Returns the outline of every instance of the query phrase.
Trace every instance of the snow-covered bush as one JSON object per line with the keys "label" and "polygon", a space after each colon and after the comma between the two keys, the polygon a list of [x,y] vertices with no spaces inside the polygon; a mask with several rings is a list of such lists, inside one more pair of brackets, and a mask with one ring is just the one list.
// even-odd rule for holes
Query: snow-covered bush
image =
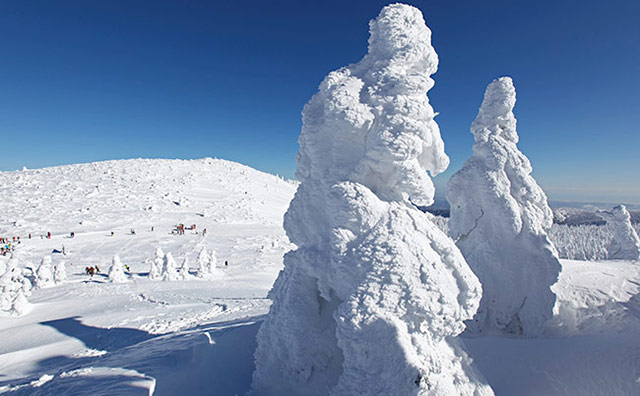
{"label": "snow-covered bush", "polygon": [[209,273],[212,278],[219,278],[223,276],[224,276],[224,272],[219,268],[218,267],[218,263],[217,254],[215,250],[211,250],[210,256],[209,259]]}
{"label": "snow-covered bush", "polygon": [[437,56],[430,43],[430,33],[419,10],[407,5],[396,4],[385,7],[377,18],[370,23],[369,53],[358,63],[330,73],[304,109],[297,174],[301,184],[285,216],[284,226],[290,241],[299,247],[285,255],[284,265],[270,293],[274,303],[257,336],[256,365],[252,386],[255,395],[490,395],[493,391],[479,379],[456,336],[464,329],[463,321],[472,317],[481,297],[480,285],[453,242],[411,203],[428,206],[433,200],[434,188],[428,173],[441,173],[449,164],[426,92],[434,85],[430,75],[436,71]]}
{"label": "snow-covered bush", "polygon": [[66,265],[64,261],[60,261],[55,265],[54,270],[54,279],[56,284],[64,282],[67,278],[66,269]]}
{"label": "snow-covered bush", "polygon": [[188,256],[185,256],[185,257],[179,269],[178,270],[178,274],[180,279],[185,280],[191,279],[192,275],[189,272],[190,269]]}
{"label": "snow-covered bush", "polygon": [[516,92],[510,77],[502,77],[488,84],[479,112],[470,129],[475,138],[472,155],[458,172],[452,176],[448,184],[447,197],[450,204],[449,232],[482,284],[483,296],[480,307],[473,320],[466,322],[471,333],[481,333],[494,330],[529,337],[540,335],[545,324],[552,316],[556,298],[550,287],[556,282],[561,268],[556,251],[546,233],[553,223],[553,213],[548,205],[546,196],[531,175],[532,167],[527,157],[519,151],[515,117],[512,111],[516,101]]}
{"label": "snow-covered bush", "polygon": [[598,210],[597,214],[606,220],[613,232],[613,237],[607,249],[608,258],[612,259],[631,260],[636,260],[640,259],[640,240],[636,232],[631,223],[631,216],[624,205],[618,205],[610,211]]}
{"label": "snow-covered bush", "polygon": [[164,253],[161,248],[157,248],[154,259],[150,263],[149,278],[153,280],[157,280],[162,279],[162,271],[164,259]]}
{"label": "snow-covered bush", "polygon": [[207,278],[210,273],[210,257],[208,251],[203,246],[199,253],[197,260],[198,267],[197,276],[201,278]]}
{"label": "snow-covered bush", "polygon": [[52,264],[52,260],[51,256],[45,256],[41,259],[41,263],[35,273],[35,286],[38,288],[44,288],[49,287],[55,285],[55,283]]}
{"label": "snow-covered bush", "polygon": [[203,246],[198,256],[198,269],[197,276],[204,279],[219,278],[225,274],[217,267],[217,258],[216,251],[212,250],[210,254]]}
{"label": "snow-covered bush", "polygon": [[12,302],[11,308],[9,312],[14,315],[19,316],[26,314],[31,308],[31,304],[30,304],[22,290],[20,288],[17,292]]}
{"label": "snow-covered bush", "polygon": [[23,315],[31,308],[26,298],[31,294],[31,282],[23,275],[23,271],[19,267],[16,259],[13,256],[6,265],[5,270],[0,277],[0,310],[8,312],[14,315]]}
{"label": "snow-covered bush", "polygon": [[177,264],[171,252],[167,252],[164,257],[162,271],[162,279],[165,281],[175,281],[180,280],[180,276],[178,270]]}
{"label": "snow-covered bush", "polygon": [[129,280],[125,272],[125,268],[118,255],[114,255],[112,259],[112,263],[108,273],[108,277],[110,282],[117,283],[123,283]]}
{"label": "snow-covered bush", "polygon": [[560,258],[591,261],[602,260],[606,260],[608,256],[607,249],[613,237],[612,229],[607,225],[582,225],[576,226],[553,224],[548,233],[558,252]]}

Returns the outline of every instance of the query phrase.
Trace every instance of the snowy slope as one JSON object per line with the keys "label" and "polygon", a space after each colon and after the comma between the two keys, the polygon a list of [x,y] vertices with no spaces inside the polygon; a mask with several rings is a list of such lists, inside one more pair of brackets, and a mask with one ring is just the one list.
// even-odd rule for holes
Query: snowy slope
{"label": "snowy slope", "polygon": [[[35,291],[29,299],[34,305],[32,312],[22,317],[0,316],[0,391],[21,394],[148,394],[149,387],[155,387],[157,395],[175,394],[178,388],[190,394],[232,394],[246,392],[252,372],[253,338],[257,329],[255,318],[266,313],[269,305],[266,295],[281,266],[283,253],[292,248],[282,229],[282,217],[296,189],[296,184],[233,162],[215,159],[189,160],[126,160],[64,166],[44,169],[0,173],[0,236],[21,236],[22,242],[15,250],[21,266],[29,268],[38,264],[42,256],[51,254],[54,264],[62,260],[67,262],[68,283]],[[203,247],[216,251],[223,276],[211,281],[194,280],[175,282],[150,281],[147,277],[148,263],[158,247],[172,254],[179,263],[187,256],[195,274],[198,251]],[[121,284],[107,283],[106,272],[115,253],[130,267],[132,282]],[[177,223],[196,224],[198,233],[186,231],[184,236],[170,233]],[[97,264],[103,270],[90,281],[82,269]],[[53,375],[49,383],[33,382],[43,375]],[[204,371],[218,371],[219,375],[199,375]],[[63,245],[67,254],[52,253],[53,249],[61,250]],[[52,232],[52,239],[40,238],[47,232]]]}
{"label": "snowy slope", "polygon": [[[11,395],[243,395],[251,385],[257,330],[271,303],[265,297],[282,265],[282,255],[291,248],[280,223],[297,185],[232,162],[206,159],[194,161],[145,160],[115,161],[0,174],[0,235],[7,236],[32,232],[35,237],[20,244],[16,250],[22,266],[36,265],[42,256],[65,244],[68,255],[52,254],[54,264],[65,259],[69,280],[61,285],[35,291],[30,298],[34,308],[21,318],[0,314],[0,393]],[[553,290],[559,298],[555,313],[542,338],[531,340],[495,337],[464,338],[469,353],[498,396],[640,395],[640,263],[625,261],[590,262],[562,260],[562,273]],[[219,264],[229,261],[220,279],[167,282],[147,280],[145,259],[151,259],[159,245],[180,263],[186,254],[190,259],[192,272],[197,269],[196,259],[200,246],[216,250]],[[106,283],[106,271],[115,253],[131,268],[131,282],[120,284]],[[170,234],[171,227],[179,221],[209,230],[205,237],[187,231],[184,236]],[[81,269],[98,263],[104,272],[90,281]],[[51,240],[38,237],[48,230],[54,234]],[[71,229],[77,233],[74,239],[66,238]],[[131,226],[136,228],[136,236],[127,234]],[[86,198],[74,191],[85,191]]]}

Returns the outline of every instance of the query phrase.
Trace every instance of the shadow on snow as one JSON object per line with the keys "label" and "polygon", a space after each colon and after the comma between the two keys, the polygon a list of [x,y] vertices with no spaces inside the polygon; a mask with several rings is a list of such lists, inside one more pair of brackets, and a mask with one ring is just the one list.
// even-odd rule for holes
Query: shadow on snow
{"label": "shadow on snow", "polygon": [[[253,356],[256,346],[256,335],[263,316],[232,321],[211,323],[180,332],[158,335],[131,328],[101,328],[83,324],[77,316],[40,323],[52,327],[64,335],[78,339],[88,348],[107,352],[101,356],[54,356],[38,361],[27,376],[18,380],[0,381],[0,387],[7,386],[6,393],[12,395],[139,395],[148,395],[155,379],[155,396],[183,394],[194,395],[242,395],[249,390],[254,367]],[[44,374],[53,375],[51,380],[39,386],[33,383]]]}

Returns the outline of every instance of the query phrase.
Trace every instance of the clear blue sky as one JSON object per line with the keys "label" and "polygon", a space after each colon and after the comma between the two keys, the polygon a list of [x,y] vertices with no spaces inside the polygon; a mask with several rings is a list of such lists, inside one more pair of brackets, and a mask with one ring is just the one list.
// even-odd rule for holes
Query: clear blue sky
{"label": "clear blue sky", "polygon": [[[293,177],[301,110],[327,72],[360,59],[366,51],[369,22],[387,2],[371,1],[117,1],[39,1],[5,0],[0,3],[0,135],[3,142],[0,171],[131,157],[194,158],[213,156],[242,162],[258,169]],[[478,110],[486,83],[504,74],[513,77],[519,97],[516,108],[522,151],[531,159],[536,177],[551,199],[640,203],[640,1],[441,1],[408,1],[421,9],[431,30],[440,65],[430,96],[452,165],[445,175],[436,179],[440,187],[470,154],[473,139],[468,129]]]}

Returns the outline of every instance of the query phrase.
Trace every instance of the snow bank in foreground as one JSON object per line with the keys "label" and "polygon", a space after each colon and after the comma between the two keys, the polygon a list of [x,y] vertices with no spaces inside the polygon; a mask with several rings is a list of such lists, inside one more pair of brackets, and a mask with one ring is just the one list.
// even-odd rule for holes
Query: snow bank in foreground
{"label": "snow bank in foreground", "polygon": [[488,85],[478,115],[470,128],[475,138],[472,155],[449,181],[447,195],[451,208],[449,225],[450,233],[483,286],[483,296],[480,308],[473,320],[468,322],[470,332],[484,332],[491,329],[526,336],[535,336],[541,333],[547,320],[551,318],[556,297],[550,288],[558,278],[560,265],[557,253],[545,232],[552,226],[553,214],[548,205],[546,196],[531,175],[532,169],[530,162],[517,148],[518,137],[515,117],[512,111],[516,101],[515,89],[510,77],[502,77]]}
{"label": "snow bank in foreground", "polygon": [[611,211],[598,210],[597,214],[607,221],[613,231],[614,236],[608,248],[608,259],[638,260],[640,257],[640,240],[631,223],[631,216],[624,205],[615,206]]}
{"label": "snow bank in foreground", "polygon": [[369,53],[358,63],[330,73],[304,109],[297,174],[301,183],[285,217],[285,228],[291,241],[300,248],[285,255],[285,265],[271,291],[273,306],[259,332],[253,387],[255,395],[489,395],[493,393],[470,367],[470,362],[455,336],[464,330],[463,321],[474,314],[480,299],[480,285],[453,242],[410,202],[428,206],[433,200],[433,185],[426,171],[437,174],[449,164],[426,92],[434,85],[430,75],[436,71],[437,56],[430,43],[430,33],[419,10],[396,3],[383,9],[378,18],[370,22]]}

